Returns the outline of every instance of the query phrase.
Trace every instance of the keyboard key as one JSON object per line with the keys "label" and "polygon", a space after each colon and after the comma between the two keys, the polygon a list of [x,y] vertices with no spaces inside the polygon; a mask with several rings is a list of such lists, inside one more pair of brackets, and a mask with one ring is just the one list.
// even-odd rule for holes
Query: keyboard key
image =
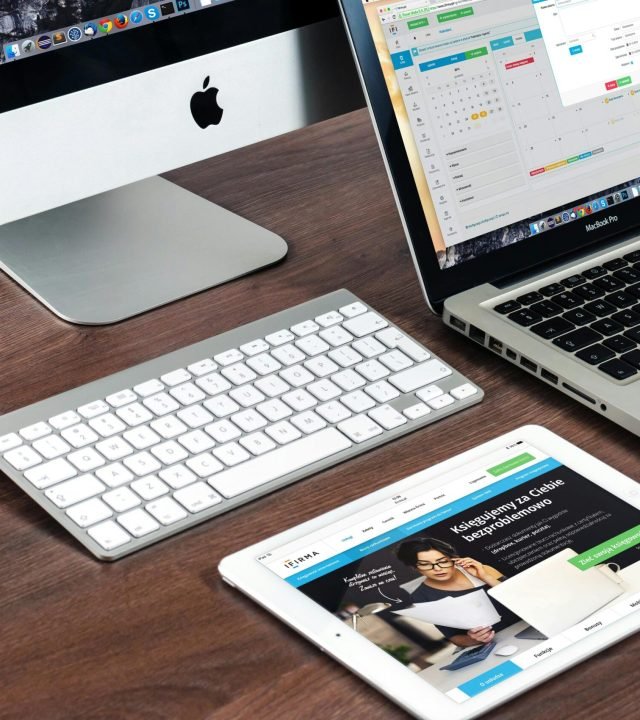
{"label": "keyboard key", "polygon": [[104,520],[112,516],[112,512],[109,507],[98,498],[92,498],[67,509],[66,514],[80,527],[84,528]]}
{"label": "keyboard key", "polygon": [[374,337],[369,336],[359,339],[352,344],[352,348],[361,354],[366,358],[370,359],[378,356],[386,351],[387,347]]}
{"label": "keyboard key", "polygon": [[[163,438],[167,440],[178,436],[186,432],[188,428],[180,419],[172,415],[169,415],[154,421],[150,424],[150,428],[155,432],[156,432]],[[137,445],[138,449],[145,449]],[[161,439],[157,437],[156,443]],[[152,442],[148,444],[150,445],[156,444]]]}
{"label": "keyboard key", "polygon": [[509,300],[498,305],[494,307],[494,310],[500,314],[505,315],[521,309],[521,304],[514,300]]}
{"label": "keyboard key", "polygon": [[318,432],[320,430],[326,427],[326,421],[313,411],[307,411],[295,416],[291,419],[291,423],[298,429],[307,435]]}
{"label": "keyboard key", "polygon": [[563,286],[569,289],[572,289],[586,283],[586,279],[580,275],[573,275],[561,281]]}
{"label": "keyboard key", "polygon": [[633,328],[635,329],[627,330],[624,334],[626,335],[625,336],[639,344],[640,344],[640,328]]}
{"label": "keyboard key", "polygon": [[387,430],[391,430],[402,425],[406,424],[407,420],[405,417],[389,405],[385,404],[378,407],[370,411],[368,414],[370,418]]}
{"label": "keyboard key", "polygon": [[153,501],[147,505],[145,509],[158,521],[163,525],[167,526],[179,521],[187,517],[186,511],[177,503],[171,498],[165,496]]}
{"label": "keyboard key", "polygon": [[214,356],[214,360],[219,366],[226,367],[241,361],[244,359],[244,355],[237,349],[230,349]]}
{"label": "keyboard key", "polygon": [[317,335],[308,335],[296,341],[295,345],[309,357],[315,357],[328,351],[332,347]]}
{"label": "keyboard key", "polygon": [[297,364],[306,359],[306,355],[293,345],[291,343],[277,348],[272,349],[271,354],[275,358],[283,365],[288,366],[292,366]]}
{"label": "keyboard key", "polygon": [[188,383],[191,379],[191,374],[186,369],[181,368],[165,374],[160,377],[161,382],[170,387],[174,387],[184,383]]}
{"label": "keyboard key", "polygon": [[334,428],[327,428],[312,435],[290,443],[261,457],[255,458],[242,465],[219,474],[209,480],[209,484],[224,497],[231,498],[258,487],[268,482],[284,476],[349,448],[352,444],[343,434]]}
{"label": "keyboard key", "polygon": [[552,301],[546,300],[541,301],[531,306],[531,310],[538,313],[544,317],[549,318],[561,314],[564,309]]}
{"label": "keyboard key", "polygon": [[606,269],[601,266],[595,266],[582,272],[583,277],[587,278],[588,280],[592,280],[600,277],[606,274]]}
{"label": "keyboard key", "polygon": [[19,433],[26,441],[31,442],[50,434],[52,431],[50,426],[44,422],[39,422],[21,429]]}
{"label": "keyboard key", "polygon": [[223,443],[236,439],[241,436],[241,432],[238,427],[227,420],[221,420],[206,426],[204,429],[216,442]]}
{"label": "keyboard key", "polygon": [[449,376],[452,372],[452,370],[439,361],[434,359],[418,365],[389,377],[389,382],[404,393],[412,392],[420,388]]}
{"label": "keyboard key", "polygon": [[49,419],[49,424],[54,428],[58,430],[62,430],[82,421],[79,415],[73,411],[67,411]]}
{"label": "keyboard key", "polygon": [[346,392],[350,392],[364,386],[366,382],[362,376],[351,369],[347,369],[337,373],[331,377],[333,382]]}
{"label": "keyboard key", "polygon": [[538,292],[530,292],[516,298],[516,301],[522,305],[530,305],[534,303],[537,303],[543,300],[543,296]]}
{"label": "keyboard key", "polygon": [[636,270],[635,268],[625,267],[626,268],[614,272],[614,276],[620,280],[625,284],[629,285],[640,282],[640,270]]}
{"label": "keyboard key", "polygon": [[344,318],[339,312],[335,311],[331,311],[315,318],[315,322],[322,327],[325,328],[341,323],[344,319]]}
{"label": "keyboard key", "polygon": [[633,340],[623,335],[618,335],[605,339],[603,345],[605,345],[617,353],[621,353],[626,352],[635,348],[636,344]]}
{"label": "keyboard key", "polygon": [[[221,464],[206,452],[197,457],[201,458],[195,463],[194,472],[193,472],[182,464],[178,464],[163,470],[159,473],[160,480],[166,482],[172,489],[178,489],[189,485],[197,480],[197,476],[194,473],[196,469],[202,469],[205,473],[204,477],[207,477],[222,468]],[[157,493],[160,495],[165,493]]]}
{"label": "keyboard key", "polygon": [[238,386],[255,380],[257,377],[256,373],[243,363],[237,363],[221,370],[222,375],[234,385]]}
{"label": "keyboard key", "polygon": [[356,302],[339,308],[339,312],[346,318],[352,318],[367,312],[367,308],[362,302]]}
{"label": "keyboard key", "polygon": [[265,400],[265,395],[251,385],[245,385],[229,392],[229,397],[241,406],[245,408],[251,407]]}
{"label": "keyboard key", "polygon": [[566,310],[572,309],[583,304],[584,300],[576,294],[567,291],[559,294],[555,296],[553,302]]}
{"label": "keyboard key", "polygon": [[635,284],[626,288],[626,292],[630,294],[636,298],[640,298],[640,283]]}
{"label": "keyboard key", "polygon": [[450,394],[455,398],[459,400],[463,400],[474,395],[478,392],[477,388],[470,384],[466,383],[450,391]]}
{"label": "keyboard key", "polygon": [[138,506],[141,502],[140,498],[136,496],[134,492],[127,487],[123,487],[112,490],[106,493],[102,496],[102,500],[111,507],[114,511],[119,513],[124,512]]}
{"label": "keyboard key", "polygon": [[334,424],[342,421],[350,417],[353,414],[347,409],[345,405],[337,401],[332,401],[319,406],[315,411],[328,422]]}
{"label": "keyboard key", "polygon": [[390,372],[389,369],[379,362],[375,360],[370,360],[356,366],[355,370],[367,380],[373,382],[389,376]]}
{"label": "keyboard key", "polygon": [[144,451],[134,455],[123,459],[123,464],[134,473],[139,476],[143,476],[154,473],[161,468],[161,464],[151,455],[148,452]]}
{"label": "keyboard key", "polygon": [[236,412],[240,409],[240,405],[237,403],[226,394],[221,394],[205,402],[204,405],[216,418],[223,418]]}
{"label": "keyboard key", "polygon": [[400,331],[395,328],[388,328],[375,334],[376,338],[390,349],[398,349],[411,358],[414,362],[423,362],[431,357],[430,353],[413,340]]}
{"label": "keyboard key", "polygon": [[[153,415],[144,407],[138,402],[117,409],[116,413],[118,417],[131,427],[135,427],[153,420]],[[69,432],[75,430],[75,426],[70,428]]]}
{"label": "keyboard key", "polygon": [[46,459],[50,460],[58,457],[70,451],[71,448],[63,439],[56,435],[50,435],[34,442],[32,448]]}
{"label": "keyboard key", "polygon": [[582,326],[596,321],[596,316],[582,308],[568,311],[561,316],[566,320],[578,326]]}
{"label": "keyboard key", "polygon": [[624,380],[634,376],[638,373],[635,367],[619,359],[613,359],[599,366],[599,369],[603,372],[617,380]]}
{"label": "keyboard key", "polygon": [[138,397],[132,390],[126,389],[116,393],[107,396],[106,400],[113,408],[117,408],[133,402],[137,401]]}
{"label": "keyboard key", "polygon": [[603,263],[603,267],[610,271],[616,271],[627,266],[627,261],[621,258],[614,258],[614,259],[607,261]]}
{"label": "keyboard key", "polygon": [[621,356],[621,360],[627,363],[640,371],[640,350],[636,349],[632,351]]}
{"label": "keyboard key", "polygon": [[281,330],[274,333],[268,335],[264,338],[270,345],[274,347],[278,347],[285,344],[295,340],[295,336],[288,330]]}
{"label": "keyboard key", "polygon": [[134,538],[139,538],[149,534],[159,529],[160,525],[146,512],[139,508],[125,513],[116,519]]}
{"label": "keyboard key", "polygon": [[291,389],[290,386],[279,377],[275,375],[272,375],[267,377],[261,378],[254,383],[254,386],[262,392],[268,397],[273,398]]}
{"label": "keyboard key", "polygon": [[320,330],[320,326],[313,321],[309,320],[296,324],[290,328],[291,332],[298,337],[302,338],[317,332]]}
{"label": "keyboard key", "polygon": [[143,398],[145,398],[158,393],[164,390],[164,384],[157,379],[153,379],[137,385],[133,389],[136,394]]}
{"label": "keyboard key", "polygon": [[58,508],[65,508],[95,496],[105,490],[105,486],[92,475],[86,474],[49,487],[44,493]]}
{"label": "keyboard key", "polygon": [[214,441],[208,434],[201,430],[195,430],[178,437],[178,442],[192,454],[195,455],[210,449],[215,445]]}
{"label": "keyboard key", "polygon": [[240,346],[240,350],[245,356],[252,357],[261,354],[267,353],[269,351],[270,347],[268,343],[262,339],[258,339],[244,344]]}
{"label": "keyboard key", "polygon": [[89,528],[88,533],[101,547],[108,551],[112,550],[125,544],[131,542],[131,536],[122,528],[110,519],[104,522]]}
{"label": "keyboard key", "polygon": [[121,420],[111,413],[107,413],[89,420],[89,424],[94,431],[98,433],[101,437],[106,438],[120,433],[126,430],[126,425]]}
{"label": "keyboard key", "polygon": [[235,442],[231,442],[214,449],[213,452],[218,459],[227,466],[231,467],[242,463],[250,458],[250,456],[245,449]]}
{"label": "keyboard key", "polygon": [[28,470],[24,474],[26,479],[39,489],[44,489],[58,483],[71,478],[77,475],[77,470],[64,459],[58,458],[50,462],[38,465]]}
{"label": "keyboard key", "polygon": [[172,440],[155,446],[149,451],[164,465],[170,465],[185,460],[190,454],[185,450],[183,446]]}
{"label": "keyboard key", "polygon": [[131,487],[143,500],[147,501],[152,500],[168,492],[170,488],[155,475],[149,475],[144,478],[138,479],[131,483]]}
{"label": "keyboard key", "polygon": [[261,354],[247,359],[246,364],[249,367],[258,375],[263,376],[276,372],[282,368],[282,364],[269,354],[265,353]]}
{"label": "keyboard key", "polygon": [[610,315],[615,312],[617,308],[613,305],[609,303],[604,300],[597,300],[597,301],[589,303],[583,307],[585,311],[590,312],[599,317],[605,317]]}
{"label": "keyboard key", "polygon": [[218,373],[212,373],[212,374],[204,376],[196,380],[196,384],[207,393],[212,396],[225,392],[232,387],[228,381]]}
{"label": "keyboard key", "polygon": [[364,392],[371,396],[376,401],[379,403],[385,403],[396,398],[400,395],[399,391],[388,382],[385,379],[376,383],[371,384],[364,389]]}
{"label": "keyboard key", "polygon": [[384,433],[382,427],[376,422],[366,415],[362,414],[353,417],[339,424],[338,429],[354,442],[358,444]]}
{"label": "keyboard key", "polygon": [[286,421],[283,421],[266,428],[264,432],[279,444],[283,445],[302,437],[301,432],[290,423]]}
{"label": "keyboard key", "polygon": [[161,440],[160,436],[150,428],[145,426],[146,427],[139,427],[134,430],[128,431],[123,434],[123,438],[137,450],[142,450],[152,446]]}
{"label": "keyboard key", "polygon": [[564,286],[558,283],[553,283],[551,284],[540,288],[540,292],[543,296],[547,297],[551,297],[564,291]]}
{"label": "keyboard key", "polygon": [[623,291],[619,291],[614,293],[607,295],[605,299],[610,303],[614,305],[618,308],[622,309],[630,307],[636,303],[638,300],[631,295]]}
{"label": "keyboard key", "polygon": [[[604,297],[605,292],[591,283],[576,288],[573,292],[577,298],[582,298],[585,300],[592,301]],[[554,301],[561,303],[558,296],[555,296]],[[571,309],[574,305],[566,305],[567,309]],[[576,304],[580,304],[580,300],[578,299]]]}
{"label": "keyboard key", "polygon": [[108,405],[102,399],[82,406],[77,409],[78,414],[86,419],[90,419],[109,411],[110,409]]}
{"label": "keyboard key", "polygon": [[581,328],[572,332],[557,338],[553,340],[553,344],[568,352],[574,352],[588,346],[598,342],[602,339],[603,336],[589,328]]}
{"label": "keyboard key", "polygon": [[91,444],[99,440],[99,436],[90,428],[84,424],[79,424],[63,430],[61,431],[61,435],[73,448],[81,448]]}
{"label": "keyboard key", "polygon": [[82,472],[88,472],[105,465],[105,461],[104,457],[93,449],[94,448],[87,447],[72,453],[67,456],[67,460],[73,464],[76,468]]}
{"label": "keyboard key", "polygon": [[27,446],[20,446],[13,449],[4,454],[4,459],[18,471],[23,471],[28,469],[41,463],[43,459],[40,455],[31,448]]}
{"label": "keyboard key", "polygon": [[256,432],[245,436],[239,440],[240,444],[253,455],[258,456],[276,448],[276,443],[262,432]]}
{"label": "keyboard key", "polygon": [[212,359],[206,358],[202,360],[188,366],[187,370],[193,375],[191,376],[200,377],[206,375],[214,371],[219,367],[215,364]]}
{"label": "keyboard key", "polygon": [[417,420],[427,415],[431,412],[430,408],[424,403],[418,403],[405,409],[403,413],[408,419],[413,420]]}
{"label": "keyboard key", "polygon": [[210,486],[203,482],[197,482],[190,486],[177,491],[173,495],[174,499],[178,502],[191,513],[196,513],[209,508],[222,502],[222,497],[213,490]]}
{"label": "keyboard key", "polygon": [[169,395],[163,392],[146,398],[143,401],[144,406],[156,416],[161,417],[180,409],[180,405]]}
{"label": "keyboard key", "polygon": [[189,428],[194,429],[202,426],[214,420],[214,416],[198,404],[177,412],[177,417],[179,421],[187,425]]}
{"label": "keyboard key", "polygon": [[343,328],[358,338],[374,333],[388,326],[387,321],[375,312],[368,312],[348,320],[343,323]]}
{"label": "keyboard key", "polygon": [[597,344],[584,349],[576,353],[577,357],[591,365],[598,365],[616,356],[613,351],[601,344]]}
{"label": "keyboard key", "polygon": [[538,313],[528,309],[523,309],[510,314],[508,318],[519,325],[526,327],[530,326],[541,321],[544,318]]}
{"label": "keyboard key", "polygon": [[354,413],[362,413],[374,407],[376,403],[372,397],[359,390],[346,395],[339,399],[341,402]]}
{"label": "keyboard key", "polygon": [[350,367],[363,360],[364,357],[350,347],[341,347],[333,350],[328,353],[328,356],[341,367],[344,368]]}
{"label": "keyboard key", "polygon": [[429,401],[428,404],[431,408],[435,410],[439,410],[453,404],[455,401],[453,397],[447,393],[445,393],[434,399]]}
{"label": "keyboard key", "polygon": [[391,372],[398,372],[411,367],[414,363],[409,357],[399,350],[393,350],[379,357],[379,362],[386,366]]}
{"label": "keyboard key", "polygon": [[103,483],[112,488],[118,487],[133,480],[133,474],[120,463],[113,463],[97,470],[96,470],[95,474]]}
{"label": "keyboard key", "polygon": [[257,406],[256,410],[271,422],[277,422],[286,418],[292,414],[291,408],[278,399],[273,399],[262,403]]}
{"label": "keyboard key", "polygon": [[563,318],[557,318],[548,320],[531,327],[531,331],[542,338],[549,340],[568,332],[575,327],[571,322]]}
{"label": "keyboard key", "polygon": [[304,362],[304,367],[314,374],[316,377],[323,378],[328,376],[340,370],[340,367],[328,357],[323,356],[310,359]]}
{"label": "keyboard key", "polygon": [[625,283],[618,279],[609,275],[607,275],[602,277],[595,280],[593,284],[598,287],[608,292],[616,291],[624,287]]}
{"label": "keyboard key", "polygon": [[281,399],[295,411],[300,412],[315,406],[317,404],[317,400],[305,390],[299,390],[301,389],[283,395]]}
{"label": "keyboard key", "polygon": [[297,388],[307,384],[315,380],[315,376],[304,367],[300,365],[294,365],[294,366],[287,368],[280,373],[280,377],[293,387]]}
{"label": "keyboard key", "polygon": [[22,440],[17,433],[10,433],[0,437],[0,453],[3,453],[16,447],[22,444]]}
{"label": "keyboard key", "polygon": [[621,324],[628,328],[636,326],[640,324],[640,313],[632,309],[628,309],[617,313],[612,316],[612,320]]}
{"label": "keyboard key", "polygon": [[625,260],[629,261],[627,262],[633,263],[640,262],[640,250],[637,250],[623,256]]}
{"label": "keyboard key", "polygon": [[174,387],[169,391],[171,396],[182,405],[187,406],[194,404],[192,403],[200,402],[207,397],[204,392],[192,383],[188,382],[178,386]]}
{"label": "keyboard key", "polygon": [[606,318],[596,322],[591,325],[591,328],[605,336],[610,336],[622,332],[624,328],[621,324]]}

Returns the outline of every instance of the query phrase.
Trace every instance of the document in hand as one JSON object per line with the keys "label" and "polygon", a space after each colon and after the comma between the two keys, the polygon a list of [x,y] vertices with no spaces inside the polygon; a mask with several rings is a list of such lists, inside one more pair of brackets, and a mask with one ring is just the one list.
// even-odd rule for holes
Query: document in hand
{"label": "document in hand", "polygon": [[440,600],[429,602],[418,603],[411,607],[403,610],[394,611],[394,613],[433,624],[467,630],[478,627],[486,627],[491,626],[499,622],[501,618],[491,601],[483,589],[457,597],[446,597]]}

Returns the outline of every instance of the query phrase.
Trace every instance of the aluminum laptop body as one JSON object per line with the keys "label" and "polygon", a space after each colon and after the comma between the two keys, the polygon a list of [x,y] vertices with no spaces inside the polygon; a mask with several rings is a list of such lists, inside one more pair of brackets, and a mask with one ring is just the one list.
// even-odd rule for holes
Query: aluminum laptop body
{"label": "aluminum laptop body", "polygon": [[632,432],[640,436],[640,80],[628,34],[640,25],[640,7],[625,2],[612,11],[600,0],[583,3],[556,0],[396,1],[341,0],[344,18],[405,231],[427,303],[450,327]]}

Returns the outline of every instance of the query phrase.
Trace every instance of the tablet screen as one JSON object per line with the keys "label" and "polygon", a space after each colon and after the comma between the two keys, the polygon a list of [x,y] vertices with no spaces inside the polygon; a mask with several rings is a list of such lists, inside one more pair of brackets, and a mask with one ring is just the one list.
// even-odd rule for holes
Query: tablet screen
{"label": "tablet screen", "polygon": [[265,566],[397,660],[413,673],[457,703],[463,703],[612,624],[640,608],[640,511],[523,440],[483,455],[467,465],[411,487],[345,519],[258,558]]}

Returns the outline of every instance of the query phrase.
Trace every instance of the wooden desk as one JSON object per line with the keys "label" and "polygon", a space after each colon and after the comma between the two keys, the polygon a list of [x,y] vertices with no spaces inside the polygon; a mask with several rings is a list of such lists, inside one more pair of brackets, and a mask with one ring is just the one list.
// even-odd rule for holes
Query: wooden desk
{"label": "wooden desk", "polygon": [[[287,261],[276,267],[106,329],[73,326],[58,320],[5,276],[0,276],[0,413],[8,411],[343,286],[353,290],[486,389],[486,400],[479,406],[265,498],[111,565],[96,561],[6,478],[0,485],[0,718],[49,720],[216,720],[304,718],[382,720],[407,717],[403,712],[244,597],[222,584],[215,567],[227,554],[487,440],[522,423],[542,423],[625,473],[638,477],[638,439],[445,328],[425,307],[367,114],[360,112],[170,174],[168,178],[283,235],[291,247]],[[636,717],[640,696],[637,667],[640,638],[634,637],[492,713],[501,720],[555,717],[570,720]]]}

